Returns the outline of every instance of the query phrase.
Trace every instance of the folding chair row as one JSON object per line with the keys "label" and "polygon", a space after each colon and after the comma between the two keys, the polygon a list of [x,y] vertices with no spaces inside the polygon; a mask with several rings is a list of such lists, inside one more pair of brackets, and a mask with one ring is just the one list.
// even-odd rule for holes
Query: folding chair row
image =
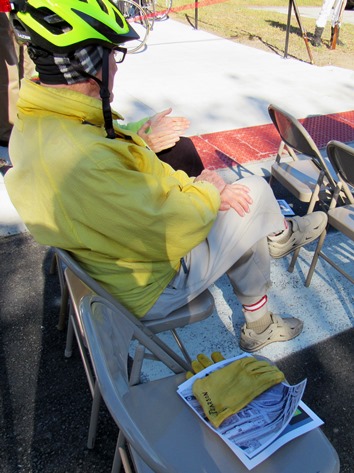
{"label": "folding chair row", "polygon": [[[120,430],[112,469],[112,473],[119,473],[122,461],[125,469],[127,455],[123,445],[127,444],[136,472],[175,473],[197,472],[214,473],[246,473],[248,470],[220,437],[195,415],[177,393],[177,388],[185,379],[185,374],[178,374],[134,386],[130,385],[126,366],[132,340],[137,339],[142,346],[147,341],[144,333],[107,300],[97,296],[88,296],[81,301],[80,308],[85,336],[99,389],[110,413]],[[339,473],[339,460],[336,452],[321,430],[318,428],[293,440],[278,450],[270,457],[252,470],[255,473],[271,473],[278,472],[297,473],[301,471],[308,473],[319,471],[323,473]],[[153,341],[148,348],[164,363],[166,355],[157,352]],[[125,472],[131,471],[129,465]]]}

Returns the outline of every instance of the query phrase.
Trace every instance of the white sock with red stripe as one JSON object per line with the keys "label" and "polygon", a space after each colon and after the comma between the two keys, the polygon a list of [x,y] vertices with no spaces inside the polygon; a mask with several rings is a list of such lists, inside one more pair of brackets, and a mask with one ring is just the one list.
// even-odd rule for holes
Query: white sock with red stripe
{"label": "white sock with red stripe", "polygon": [[250,305],[243,305],[243,310],[246,322],[246,327],[253,330],[257,333],[261,333],[268,328],[272,321],[270,314],[268,310],[267,302],[268,300],[265,294],[259,301],[254,304]]}

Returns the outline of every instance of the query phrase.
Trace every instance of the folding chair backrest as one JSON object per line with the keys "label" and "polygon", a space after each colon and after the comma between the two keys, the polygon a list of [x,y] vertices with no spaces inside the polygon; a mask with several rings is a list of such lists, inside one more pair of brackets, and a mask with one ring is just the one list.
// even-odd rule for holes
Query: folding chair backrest
{"label": "folding chair backrest", "polygon": [[345,182],[354,188],[354,148],[350,147],[350,146],[335,140],[333,140],[328,143],[327,147],[327,151],[328,157],[335,171],[340,178]]}
{"label": "folding chair backrest", "polygon": [[[142,345],[149,341],[147,336],[135,325],[115,306],[100,296],[87,296],[81,301],[80,308],[84,330],[100,391],[113,418],[118,420],[119,427],[123,430],[124,434],[132,443],[144,460],[147,447],[144,439],[125,407],[124,396],[129,396],[129,384],[127,366],[130,344],[133,339],[137,339]],[[150,465],[156,473],[171,473],[171,471],[163,465],[153,452],[148,453]],[[165,357],[157,345],[150,341],[148,349],[164,363]],[[145,444],[143,451],[138,447]]]}
{"label": "folding chair backrest", "polygon": [[336,184],[331,173],[318,148],[311,136],[301,123],[294,116],[272,104],[268,108],[269,114],[283,142],[299,153],[303,154],[311,158],[320,170],[324,171],[326,177],[331,185],[335,187]]}

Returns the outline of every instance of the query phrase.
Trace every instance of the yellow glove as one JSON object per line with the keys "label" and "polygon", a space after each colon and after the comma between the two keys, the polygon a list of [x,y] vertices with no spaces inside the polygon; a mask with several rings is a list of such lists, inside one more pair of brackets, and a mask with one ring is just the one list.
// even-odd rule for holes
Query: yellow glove
{"label": "yellow glove", "polygon": [[213,425],[215,427],[219,427],[224,420],[231,415],[236,413],[244,407],[256,397],[274,385],[282,382],[285,378],[283,373],[276,367],[265,361],[260,361],[253,357],[244,357],[229,364],[211,373],[202,379],[198,379],[194,382],[192,387],[193,393],[201,405],[205,414]]}
{"label": "yellow glove", "polygon": [[213,352],[211,355],[211,359],[206,356],[207,355],[202,354],[198,354],[197,356],[197,360],[193,360],[192,363],[192,368],[194,372],[188,371],[186,374],[186,379],[190,378],[207,367],[213,364],[225,359],[221,353],[219,352]]}

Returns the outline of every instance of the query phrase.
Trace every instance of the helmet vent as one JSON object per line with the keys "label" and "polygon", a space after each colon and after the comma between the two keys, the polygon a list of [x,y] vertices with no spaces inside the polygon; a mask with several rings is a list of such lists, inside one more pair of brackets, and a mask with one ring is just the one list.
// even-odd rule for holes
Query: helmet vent
{"label": "helmet vent", "polygon": [[106,6],[102,0],[97,0],[97,2],[104,13],[108,14],[108,11]]}
{"label": "helmet vent", "polygon": [[115,17],[115,19],[117,23],[120,26],[118,27],[124,28],[124,25],[122,17],[119,15],[118,15],[116,11],[114,11]]}
{"label": "helmet vent", "polygon": [[45,21],[50,24],[57,24],[63,21],[57,14],[51,14],[44,17],[44,21]]}
{"label": "helmet vent", "polygon": [[62,34],[68,31],[72,30],[72,26],[57,14],[46,8],[41,8],[36,12],[31,12],[33,17],[43,26],[49,31],[53,34],[58,35]]}

